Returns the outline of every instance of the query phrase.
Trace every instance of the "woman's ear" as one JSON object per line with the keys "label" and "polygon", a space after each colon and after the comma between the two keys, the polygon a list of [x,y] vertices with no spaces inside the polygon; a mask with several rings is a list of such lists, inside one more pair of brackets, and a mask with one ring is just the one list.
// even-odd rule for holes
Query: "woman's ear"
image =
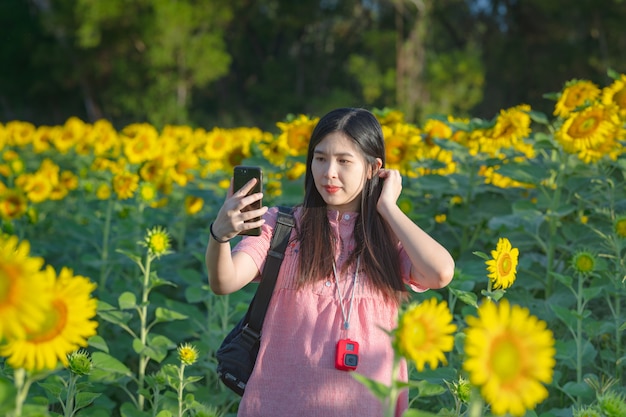
{"label": "woman's ear", "polygon": [[368,171],[368,177],[367,175],[368,180],[372,179],[373,175],[378,173],[382,166],[382,159],[380,158],[376,158],[375,162],[370,167]]}

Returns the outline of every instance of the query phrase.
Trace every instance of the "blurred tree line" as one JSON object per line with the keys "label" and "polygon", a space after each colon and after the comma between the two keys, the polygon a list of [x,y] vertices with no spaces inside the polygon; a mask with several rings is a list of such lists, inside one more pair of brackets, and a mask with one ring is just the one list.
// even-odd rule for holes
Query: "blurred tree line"
{"label": "blurred tree line", "polygon": [[19,119],[39,124],[61,124],[71,115],[91,122],[104,117],[119,128],[134,122],[148,122],[160,127],[168,123],[207,127],[254,126],[271,129],[290,112],[320,115],[337,106],[393,107],[404,111],[409,121],[417,122],[434,113],[491,118],[502,108],[524,103],[546,112],[553,106],[541,95],[559,90],[568,79],[585,78],[606,85],[608,69],[626,71],[626,0],[181,0],[0,0],[0,122]]}

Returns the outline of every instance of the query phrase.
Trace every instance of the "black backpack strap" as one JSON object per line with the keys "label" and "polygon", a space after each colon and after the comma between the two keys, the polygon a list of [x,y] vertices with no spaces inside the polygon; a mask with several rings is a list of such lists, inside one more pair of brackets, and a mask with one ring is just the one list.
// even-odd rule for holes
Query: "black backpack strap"
{"label": "black backpack strap", "polygon": [[249,321],[247,327],[244,331],[252,331],[260,336],[262,326],[272,295],[276,282],[278,273],[284,257],[284,253],[289,241],[292,229],[295,223],[291,208],[283,207],[279,207],[277,220],[264,268],[262,274],[262,278],[251,305]]}

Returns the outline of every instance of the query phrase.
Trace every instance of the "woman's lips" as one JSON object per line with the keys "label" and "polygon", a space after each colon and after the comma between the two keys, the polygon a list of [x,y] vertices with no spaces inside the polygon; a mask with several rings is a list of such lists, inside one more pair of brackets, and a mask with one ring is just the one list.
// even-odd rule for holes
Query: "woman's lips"
{"label": "woman's lips", "polygon": [[340,189],[340,187],[334,186],[324,186],[324,188],[329,194],[333,194],[339,191]]}

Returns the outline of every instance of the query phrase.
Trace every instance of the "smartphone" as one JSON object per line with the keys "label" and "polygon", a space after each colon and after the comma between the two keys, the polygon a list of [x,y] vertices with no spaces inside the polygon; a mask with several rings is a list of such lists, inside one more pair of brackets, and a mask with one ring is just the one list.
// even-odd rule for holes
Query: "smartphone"
{"label": "smartphone", "polygon": [[[236,192],[252,179],[256,178],[257,182],[248,195],[260,192],[262,192],[262,183],[263,177],[261,168],[257,166],[237,166],[234,168],[233,187],[233,192]],[[261,233],[261,227],[256,228],[240,232],[239,235],[246,235],[259,236]],[[248,211],[262,208],[262,200],[259,200],[254,203],[244,208],[243,211]],[[251,222],[260,220],[260,217],[258,217],[247,221],[247,222]]]}

